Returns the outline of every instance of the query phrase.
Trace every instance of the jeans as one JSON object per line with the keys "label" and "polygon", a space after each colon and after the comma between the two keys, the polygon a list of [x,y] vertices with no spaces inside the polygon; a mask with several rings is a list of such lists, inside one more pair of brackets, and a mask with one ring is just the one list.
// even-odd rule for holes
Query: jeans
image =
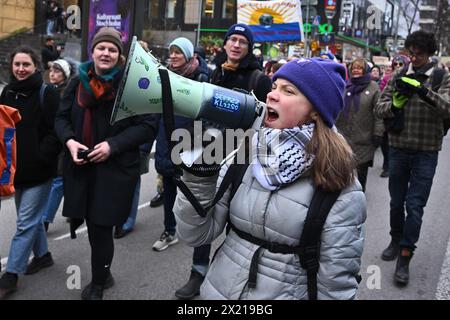
{"label": "jeans", "polygon": [[43,222],[53,223],[54,219],[63,197],[63,177],[59,176],[54,178],[52,184],[50,193],[48,199],[43,217]]}
{"label": "jeans", "polygon": [[211,244],[205,244],[194,248],[193,259],[193,264],[192,269],[198,272],[204,276],[205,276],[209,266],[209,257],[211,248]]}
{"label": "jeans", "polygon": [[15,201],[17,212],[17,230],[12,240],[9,255],[6,271],[12,273],[20,274],[25,272],[31,252],[33,251],[35,257],[40,257],[46,254],[48,250],[46,234],[42,220],[48,197],[51,187],[51,180],[40,185],[28,188],[16,188],[15,197]]}
{"label": "jeans", "polygon": [[121,227],[125,230],[129,230],[133,229],[135,224],[138,210],[139,199],[140,195],[141,179],[139,176],[134,193],[131,210],[128,218],[124,225]]}
{"label": "jeans", "polygon": [[53,34],[55,24],[55,20],[49,19],[48,18],[46,25],[46,35],[48,36],[52,36]]}
{"label": "jeans", "polygon": [[[399,242],[400,247],[407,248],[413,251],[416,247],[415,244],[419,238],[423,214],[430,192],[438,160],[438,151],[416,151],[403,149],[399,149],[391,147],[389,157],[389,190],[391,199],[390,206],[390,218],[391,234],[393,241]],[[405,219],[405,206],[407,215]]]}
{"label": "jeans", "polygon": [[174,235],[176,230],[176,223],[175,216],[173,212],[173,208],[175,201],[177,193],[177,188],[173,180],[172,176],[163,176],[164,200],[164,223],[165,229],[170,235]]}

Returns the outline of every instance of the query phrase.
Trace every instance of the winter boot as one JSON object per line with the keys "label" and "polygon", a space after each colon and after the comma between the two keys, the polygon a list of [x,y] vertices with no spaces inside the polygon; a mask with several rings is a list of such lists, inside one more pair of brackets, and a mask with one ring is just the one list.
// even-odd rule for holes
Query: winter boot
{"label": "winter boot", "polygon": [[391,241],[388,247],[382,252],[381,259],[386,261],[390,261],[396,259],[398,255],[400,249],[399,244],[399,242],[392,240]]}
{"label": "winter boot", "polygon": [[92,283],[92,282],[87,285],[83,290],[81,296],[83,300],[103,300],[103,293],[104,289],[108,289],[114,286],[115,282],[115,281],[111,273],[109,273],[104,285],[97,285]]}
{"label": "winter boot", "polygon": [[199,295],[200,291],[200,287],[203,282],[205,277],[198,272],[192,269],[191,274],[189,280],[186,284],[175,292],[175,296],[180,299],[187,300],[193,299],[195,296]]}
{"label": "winter boot", "polygon": [[397,260],[397,263],[394,275],[394,278],[397,283],[401,285],[407,285],[409,280],[409,264],[413,254],[412,251],[406,248],[402,248]]}

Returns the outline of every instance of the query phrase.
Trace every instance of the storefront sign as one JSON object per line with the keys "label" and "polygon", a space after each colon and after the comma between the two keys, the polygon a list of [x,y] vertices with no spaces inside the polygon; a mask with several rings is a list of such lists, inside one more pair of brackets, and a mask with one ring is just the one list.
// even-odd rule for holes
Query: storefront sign
{"label": "storefront sign", "polygon": [[[322,24],[318,26],[319,35],[320,34],[330,33],[333,32],[333,26],[330,24]],[[304,25],[303,23],[304,28],[304,32],[309,33],[311,32],[314,25],[313,25],[309,23],[305,23]]]}

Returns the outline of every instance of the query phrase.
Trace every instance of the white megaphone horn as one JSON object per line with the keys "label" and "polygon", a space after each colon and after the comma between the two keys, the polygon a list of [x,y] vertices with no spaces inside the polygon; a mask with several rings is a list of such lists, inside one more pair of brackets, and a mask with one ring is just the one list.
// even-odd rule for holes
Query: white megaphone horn
{"label": "white megaphone horn", "polygon": [[[207,83],[200,83],[181,76],[168,70],[172,96],[174,113],[193,119],[205,119],[222,125],[226,127],[235,129],[239,128],[247,129],[255,125],[255,121],[258,116],[260,121],[266,106],[252,95],[224,88]],[[124,72],[124,75],[117,94],[113,111],[110,122],[113,124],[123,119],[140,114],[157,113],[162,113],[163,104],[161,78],[158,69],[166,69],[155,57],[143,49],[135,36],[133,38]]]}

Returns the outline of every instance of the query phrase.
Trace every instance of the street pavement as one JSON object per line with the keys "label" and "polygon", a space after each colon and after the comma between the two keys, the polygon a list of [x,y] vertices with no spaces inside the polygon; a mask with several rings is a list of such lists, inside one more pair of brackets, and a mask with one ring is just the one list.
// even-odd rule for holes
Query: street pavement
{"label": "street pavement", "polygon": [[[382,161],[379,149],[376,154],[374,167],[369,170],[367,189],[368,214],[365,226],[366,238],[361,270],[362,280],[357,298],[362,300],[409,299],[413,300],[434,299],[450,299],[450,247],[448,242],[450,231],[450,199],[449,192],[450,170],[450,136],[447,136],[441,153],[431,194],[425,211],[420,240],[410,266],[411,278],[409,285],[403,288],[396,287],[393,283],[393,273],[396,261],[386,262],[381,260],[380,255],[389,242],[389,208],[388,179],[379,177]],[[162,252],[154,252],[151,248],[163,230],[163,207],[150,208],[148,204],[155,193],[155,171],[151,172],[143,176],[139,213],[135,230],[124,238],[115,240],[115,253],[112,270],[117,285],[105,292],[104,299],[146,300],[148,299],[167,300],[176,299],[173,292],[187,281],[189,276],[193,249],[180,242]],[[64,300],[80,300],[81,289],[90,281],[90,250],[85,230],[74,240],[70,239],[68,225],[59,211],[54,224],[50,225],[48,236],[50,249],[56,264],[33,275],[20,277],[18,291],[9,298],[19,300],[28,299],[45,300],[49,299]],[[12,199],[2,200],[0,219],[0,251],[3,267],[8,254],[10,242],[15,230],[15,211]],[[73,270],[80,270],[81,286],[77,289],[76,274]],[[213,243],[218,246],[224,237]],[[155,167],[152,160],[149,167]]]}

